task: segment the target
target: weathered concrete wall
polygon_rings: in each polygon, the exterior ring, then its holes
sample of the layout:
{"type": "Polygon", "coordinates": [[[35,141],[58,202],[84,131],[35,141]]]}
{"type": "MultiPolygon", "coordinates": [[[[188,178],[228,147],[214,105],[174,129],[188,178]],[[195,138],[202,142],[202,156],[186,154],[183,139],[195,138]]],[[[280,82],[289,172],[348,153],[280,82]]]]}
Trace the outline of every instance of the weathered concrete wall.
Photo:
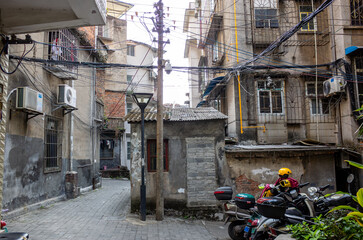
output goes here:
{"type": "MultiPolygon", "coordinates": [[[[310,186],[319,186],[327,184],[332,185],[327,192],[331,192],[336,190],[335,182],[335,165],[334,152],[325,151],[293,151],[289,150],[283,151],[272,151],[256,152],[227,152],[226,155],[227,160],[230,171],[230,175],[236,193],[244,192],[252,194],[256,197],[262,192],[258,187],[259,184],[274,184],[278,177],[278,170],[283,167],[289,168],[292,172],[291,176],[300,182],[298,183],[310,182],[310,186]]],[[[306,193],[307,187],[301,190],[306,193]]]]}
{"type": "MultiPolygon", "coordinates": [[[[65,170],[70,170],[69,161],[71,155],[72,159],[72,170],[79,171],[79,187],[86,187],[91,185],[95,167],[99,168],[99,157],[94,152],[92,136],[92,105],[95,100],[92,96],[94,92],[92,85],[95,76],[90,69],[78,68],[78,80],[73,82],[77,93],[77,110],[73,111],[73,133],[71,138],[69,128],[71,113],[65,114],[62,108],[57,109],[57,89],[59,84],[73,85],[71,81],[60,79],[44,69],[41,64],[23,64],[11,77],[8,88],[10,94],[8,102],[9,107],[8,111],[7,134],[5,153],[4,190],[4,206],[11,210],[64,194],[65,188],[65,170]],[[58,132],[61,137],[61,158],[58,169],[47,172],[44,165],[44,155],[45,115],[57,118],[63,127],[58,132]],[[16,96],[13,90],[21,86],[27,86],[43,93],[43,114],[27,120],[31,116],[15,108],[16,96]],[[73,147],[70,146],[70,139],[73,139],[73,147]],[[85,82],[91,83],[86,86],[85,82]],[[70,153],[73,148],[72,156],[70,153]]],[[[48,48],[36,44],[35,48],[28,56],[41,59],[45,59],[48,48]]],[[[48,41],[48,33],[41,32],[32,34],[32,39],[41,42],[48,41]]],[[[89,53],[80,50],[77,56],[79,60],[85,59],[89,60],[89,53]]],[[[17,54],[24,47],[15,45],[10,47],[10,54],[17,54]]],[[[97,135],[93,137],[98,140],[97,135]]]]}
{"type": "Polygon", "coordinates": [[[62,170],[58,172],[49,174],[44,174],[43,169],[44,146],[43,139],[7,134],[6,137],[5,158],[4,167],[3,208],[6,209],[13,210],[28,205],[64,194],[65,187],[64,182],[64,177],[66,170],[67,162],[66,158],[62,160],[62,170]]]}
{"type": "MultiPolygon", "coordinates": [[[[188,194],[193,192],[191,188],[199,181],[199,184],[205,186],[206,182],[214,186],[221,184],[225,184],[226,179],[225,176],[228,176],[228,167],[224,166],[225,162],[224,153],[224,120],[216,120],[214,121],[174,122],[164,122],[164,139],[168,139],[169,153],[169,171],[164,173],[163,189],[166,208],[175,208],[186,207],[188,202],[189,196],[188,194]],[[208,150],[208,155],[197,159],[190,155],[190,152],[193,147],[187,145],[199,142],[194,147],[194,150],[203,156],[202,151],[208,150]],[[208,176],[209,182],[203,177],[195,177],[193,182],[188,183],[188,173],[194,176],[201,172],[208,172],[208,176]],[[191,170],[187,165],[193,162],[198,165],[198,169],[191,170]],[[203,145],[202,148],[197,146],[203,145]],[[211,179],[214,179],[213,184],[211,179]],[[204,139],[208,140],[206,143],[204,139]]],[[[132,147],[131,174],[131,184],[132,208],[136,210],[139,206],[139,201],[141,170],[140,152],[141,147],[140,138],[140,124],[132,124],[132,135],[131,139],[132,147]]],[[[147,164],[146,167],[146,180],[147,202],[149,207],[154,208],[156,183],[156,172],[147,172],[147,164]]],[[[145,122],[145,156],[147,153],[147,139],[156,139],[156,122],[145,122]]],[[[208,192],[203,192],[203,196],[191,196],[194,205],[210,205],[210,202],[206,202],[208,193],[210,193],[209,198],[214,201],[213,192],[208,188],[208,192]]]]}

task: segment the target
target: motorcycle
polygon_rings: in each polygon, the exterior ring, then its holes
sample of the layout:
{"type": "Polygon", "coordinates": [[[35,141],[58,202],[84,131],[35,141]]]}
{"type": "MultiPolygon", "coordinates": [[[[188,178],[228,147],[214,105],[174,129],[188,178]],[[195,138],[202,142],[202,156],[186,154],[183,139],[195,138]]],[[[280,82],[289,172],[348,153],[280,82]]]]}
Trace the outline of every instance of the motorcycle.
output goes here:
{"type": "MultiPolygon", "coordinates": [[[[324,195],[323,191],[327,189],[330,185],[326,185],[318,188],[314,187],[309,187],[308,192],[313,197],[309,197],[305,194],[301,193],[297,193],[295,189],[292,189],[286,192],[280,192],[276,197],[268,198],[260,198],[257,202],[258,211],[261,215],[260,219],[258,219],[258,224],[255,230],[251,235],[251,239],[273,239],[280,234],[287,231],[286,226],[288,225],[306,222],[310,224],[317,224],[309,220],[314,217],[327,214],[333,207],[341,205],[352,204],[354,199],[348,194],[336,194],[324,195]]],[[[309,184],[307,183],[299,185],[300,188],[309,184]]]]}
{"type": "MultiPolygon", "coordinates": [[[[20,232],[11,232],[9,233],[7,228],[6,227],[7,224],[6,223],[4,220],[1,220],[0,223],[0,239],[7,240],[27,240],[29,239],[29,235],[28,233],[20,232]]],[[[2,210],[2,212],[6,212],[8,210],[2,210]]]]}
{"type": "Polygon", "coordinates": [[[220,201],[224,201],[223,206],[224,219],[224,224],[227,224],[229,221],[228,232],[231,239],[236,240],[244,240],[244,231],[245,227],[249,221],[253,218],[254,211],[253,209],[255,205],[255,199],[252,195],[244,193],[237,194],[234,200],[232,200],[233,191],[231,187],[222,187],[217,189],[214,193],[216,199],[220,201]]]}

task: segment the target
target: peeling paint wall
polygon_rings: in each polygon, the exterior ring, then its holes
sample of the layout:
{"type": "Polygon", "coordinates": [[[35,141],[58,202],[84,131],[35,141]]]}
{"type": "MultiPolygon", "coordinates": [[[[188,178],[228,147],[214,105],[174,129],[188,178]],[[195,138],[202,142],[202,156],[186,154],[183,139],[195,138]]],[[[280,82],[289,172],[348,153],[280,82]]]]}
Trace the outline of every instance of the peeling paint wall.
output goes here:
{"type": "MultiPolygon", "coordinates": [[[[334,152],[294,152],[286,150],[287,151],[255,152],[230,152],[226,153],[227,162],[229,167],[231,180],[236,194],[244,192],[252,194],[256,197],[260,195],[261,191],[258,187],[259,184],[274,184],[278,178],[278,170],[283,167],[289,168],[292,172],[291,177],[299,181],[299,183],[310,182],[310,186],[321,186],[329,183],[331,186],[327,192],[332,192],[336,190],[335,182],[335,167],[334,152]]],[[[301,190],[306,193],[307,187],[301,190]]]]}
{"type": "MultiPolygon", "coordinates": [[[[188,144],[194,140],[199,139],[199,144],[203,144],[207,143],[202,139],[208,139],[209,145],[208,149],[212,149],[213,162],[207,163],[204,158],[201,158],[201,171],[204,167],[213,166],[210,173],[215,176],[209,176],[214,186],[221,184],[225,184],[228,173],[228,168],[225,161],[224,150],[224,120],[216,120],[212,121],[174,122],[164,122],[164,139],[168,139],[169,155],[169,171],[164,173],[163,189],[165,202],[165,208],[183,208],[187,206],[188,196],[190,185],[188,185],[188,168],[187,164],[188,158],[188,144]]],[[[140,124],[132,124],[131,127],[132,134],[131,139],[131,149],[132,153],[131,168],[131,185],[132,207],[134,210],[139,208],[140,199],[141,167],[140,154],[141,149],[140,136],[140,124]]],[[[150,208],[154,208],[155,201],[156,177],[156,173],[147,171],[147,164],[145,167],[147,204],[150,208]]],[[[145,161],[147,161],[147,139],[156,139],[156,122],[145,122],[145,161]]],[[[200,205],[211,205],[202,199],[194,199],[192,203],[200,205]]],[[[213,192],[210,192],[210,199],[214,200],[213,192]]],[[[205,181],[200,176],[198,181],[205,181]]]]}

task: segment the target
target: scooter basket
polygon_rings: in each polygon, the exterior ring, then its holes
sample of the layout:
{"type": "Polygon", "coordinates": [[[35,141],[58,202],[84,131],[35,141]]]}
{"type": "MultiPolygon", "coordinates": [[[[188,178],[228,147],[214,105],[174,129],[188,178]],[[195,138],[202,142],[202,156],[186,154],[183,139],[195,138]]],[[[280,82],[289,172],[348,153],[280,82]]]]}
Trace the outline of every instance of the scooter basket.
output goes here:
{"type": "Polygon", "coordinates": [[[287,207],[286,203],[284,199],[279,197],[267,197],[265,198],[261,198],[257,200],[257,204],[258,212],[265,217],[270,218],[279,219],[284,217],[287,207]]]}

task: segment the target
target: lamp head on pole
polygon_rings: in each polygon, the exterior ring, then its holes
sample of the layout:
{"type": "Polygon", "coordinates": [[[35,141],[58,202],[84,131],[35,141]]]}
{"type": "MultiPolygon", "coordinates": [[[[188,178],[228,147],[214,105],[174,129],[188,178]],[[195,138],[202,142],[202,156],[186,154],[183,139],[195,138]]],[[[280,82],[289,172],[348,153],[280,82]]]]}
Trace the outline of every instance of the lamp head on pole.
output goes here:
{"type": "Polygon", "coordinates": [[[133,92],[132,97],[135,102],[140,108],[141,109],[145,109],[148,104],[150,101],[153,95],[152,93],[134,93],[133,92]]]}

